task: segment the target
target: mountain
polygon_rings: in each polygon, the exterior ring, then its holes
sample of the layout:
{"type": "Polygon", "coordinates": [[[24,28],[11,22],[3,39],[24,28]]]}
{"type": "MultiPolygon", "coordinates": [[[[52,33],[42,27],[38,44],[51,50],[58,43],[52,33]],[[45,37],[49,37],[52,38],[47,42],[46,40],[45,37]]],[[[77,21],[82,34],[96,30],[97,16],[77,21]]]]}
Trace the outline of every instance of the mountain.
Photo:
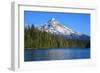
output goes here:
{"type": "Polygon", "coordinates": [[[54,18],[51,18],[50,20],[46,22],[43,26],[37,28],[40,29],[38,30],[45,31],[52,34],[61,36],[65,37],[69,39],[86,39],[86,40],[90,39],[90,37],[84,34],[82,34],[78,32],[74,31],[70,28],[66,26],[65,26],[58,21],[54,18]]]}

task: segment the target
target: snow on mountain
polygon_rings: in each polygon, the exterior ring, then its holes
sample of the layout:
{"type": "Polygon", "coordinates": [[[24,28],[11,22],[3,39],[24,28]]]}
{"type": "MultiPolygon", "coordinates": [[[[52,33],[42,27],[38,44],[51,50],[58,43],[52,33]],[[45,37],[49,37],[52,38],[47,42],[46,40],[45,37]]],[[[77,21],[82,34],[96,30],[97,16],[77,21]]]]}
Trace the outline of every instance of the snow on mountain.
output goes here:
{"type": "MultiPolygon", "coordinates": [[[[82,39],[83,34],[82,34],[78,32],[76,32],[71,29],[70,28],[63,25],[58,21],[54,18],[51,18],[50,20],[46,22],[43,26],[39,27],[40,30],[45,31],[49,33],[57,35],[61,35],[67,37],[71,39],[79,39],[81,37],[82,39]]],[[[84,35],[84,38],[88,38],[88,36],[84,35]]]]}

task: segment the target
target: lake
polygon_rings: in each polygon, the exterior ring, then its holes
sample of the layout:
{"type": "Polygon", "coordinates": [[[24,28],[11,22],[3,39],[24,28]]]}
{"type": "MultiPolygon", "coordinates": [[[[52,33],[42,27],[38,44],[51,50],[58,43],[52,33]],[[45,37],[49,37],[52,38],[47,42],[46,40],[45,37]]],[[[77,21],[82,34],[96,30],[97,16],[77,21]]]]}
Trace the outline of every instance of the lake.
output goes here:
{"type": "Polygon", "coordinates": [[[60,49],[56,48],[58,49],[24,49],[24,60],[25,62],[32,61],[39,61],[54,60],[64,60],[73,59],[71,60],[76,59],[89,59],[90,57],[90,48],[58,48],[60,49]]]}

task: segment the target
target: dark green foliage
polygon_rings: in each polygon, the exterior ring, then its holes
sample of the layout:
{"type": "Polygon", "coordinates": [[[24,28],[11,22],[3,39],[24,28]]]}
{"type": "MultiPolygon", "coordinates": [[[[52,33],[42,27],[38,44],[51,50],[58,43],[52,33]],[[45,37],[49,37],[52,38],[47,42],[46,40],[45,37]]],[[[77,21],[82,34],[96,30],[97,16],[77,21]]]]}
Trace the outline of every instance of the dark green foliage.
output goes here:
{"type": "Polygon", "coordinates": [[[33,49],[40,48],[89,48],[90,46],[90,41],[88,40],[73,40],[67,39],[63,37],[55,35],[53,35],[44,31],[40,31],[39,29],[35,28],[34,24],[31,26],[26,26],[24,30],[24,46],[25,44],[24,48],[35,48],[33,49]]]}

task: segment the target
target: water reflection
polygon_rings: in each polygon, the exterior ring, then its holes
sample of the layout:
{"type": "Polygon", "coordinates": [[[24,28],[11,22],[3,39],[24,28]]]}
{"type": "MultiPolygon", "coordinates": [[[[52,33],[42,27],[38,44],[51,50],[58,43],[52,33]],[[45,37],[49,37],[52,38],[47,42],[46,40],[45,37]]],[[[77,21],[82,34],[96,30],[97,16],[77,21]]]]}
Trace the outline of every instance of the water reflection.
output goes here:
{"type": "Polygon", "coordinates": [[[59,49],[36,49],[38,50],[30,49],[25,49],[24,52],[24,61],[37,61],[50,60],[57,60],[70,59],[81,59],[90,58],[90,49],[88,48],[70,48],[64,49],[66,48],[63,48],[59,49]]]}

